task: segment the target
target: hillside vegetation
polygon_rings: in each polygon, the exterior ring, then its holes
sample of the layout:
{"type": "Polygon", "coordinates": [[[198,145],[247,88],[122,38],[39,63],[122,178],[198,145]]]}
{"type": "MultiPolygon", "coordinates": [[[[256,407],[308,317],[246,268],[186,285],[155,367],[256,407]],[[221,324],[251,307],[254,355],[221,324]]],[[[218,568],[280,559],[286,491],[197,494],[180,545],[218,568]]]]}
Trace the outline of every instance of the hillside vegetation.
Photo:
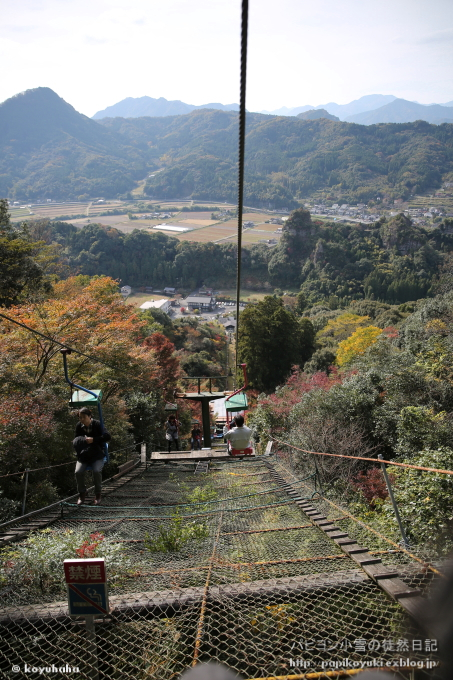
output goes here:
{"type": "MultiPolygon", "coordinates": [[[[400,304],[431,294],[441,266],[449,252],[453,250],[453,220],[446,219],[429,230],[415,225],[401,213],[387,221],[383,219],[373,225],[325,223],[312,219],[309,211],[298,209],[292,213],[286,222],[279,243],[271,249],[265,244],[256,244],[242,250],[242,280],[244,288],[269,291],[275,288],[294,292],[300,290],[299,303],[307,308],[320,302],[332,309],[348,306],[353,300],[368,299],[400,304]]],[[[29,221],[28,229],[32,237],[58,247],[62,262],[71,272],[89,275],[103,274],[133,286],[155,286],[174,285],[188,290],[203,284],[216,287],[233,288],[236,274],[237,246],[232,243],[202,243],[178,240],[161,232],[150,233],[136,230],[127,235],[111,227],[89,224],[80,229],[63,222],[29,221]]]]}
{"type": "MultiPolygon", "coordinates": [[[[301,474],[313,467],[313,457],[300,450],[348,456],[376,458],[380,452],[384,459],[445,470],[453,470],[453,336],[452,331],[453,297],[451,275],[448,281],[449,290],[429,300],[424,299],[400,309],[376,302],[364,301],[351,305],[348,309],[335,312],[320,308],[306,311],[317,331],[315,338],[316,351],[305,365],[286,372],[286,379],[261,394],[248,422],[266,443],[270,435],[277,438],[276,449],[292,453],[294,464],[301,474]],[[286,447],[282,442],[288,443],[297,449],[286,447]]],[[[451,499],[453,479],[448,475],[388,466],[396,498],[411,548],[423,555],[446,555],[453,549],[451,499]]],[[[401,538],[380,466],[371,462],[316,456],[325,494],[332,499],[336,497],[358,517],[397,542],[401,538]]],[[[262,377],[259,372],[250,376],[252,382],[262,377]]],[[[268,364],[273,365],[273,356],[268,358],[268,364]]]]}
{"type": "MultiPolygon", "coordinates": [[[[58,199],[81,199],[95,196],[112,197],[123,196],[150,174],[145,185],[145,195],[157,199],[195,198],[200,200],[237,201],[237,137],[238,113],[231,111],[198,109],[186,115],[157,118],[106,118],[96,122],[80,114],[48,88],[37,88],[7,100],[0,107],[0,194],[23,201],[49,198],[58,199]]],[[[245,204],[275,208],[296,208],[298,203],[320,190],[328,190],[349,203],[382,197],[393,199],[404,198],[436,187],[453,172],[453,125],[431,125],[422,121],[402,124],[360,125],[323,119],[312,120],[248,113],[247,118],[245,204]]]]}
{"type": "Polygon", "coordinates": [[[122,136],[111,132],[77,111],[48,88],[36,88],[7,100],[0,105],[0,197],[17,197],[24,201],[50,197],[54,199],[81,199],[96,195],[115,197],[133,188],[137,180],[143,178],[146,172],[147,158],[145,153],[122,136]]]}
{"type": "MultiPolygon", "coordinates": [[[[292,199],[304,199],[323,187],[342,192],[345,201],[354,202],[384,196],[403,198],[439,185],[443,176],[453,170],[453,127],[449,125],[435,126],[419,121],[415,123],[379,125],[369,127],[323,119],[311,120],[247,114],[245,204],[293,207],[292,199]]],[[[237,116],[234,112],[196,111],[187,116],[162,119],[105,119],[101,122],[109,129],[127,136],[132,141],[149,142],[152,138],[154,147],[149,151],[164,170],[148,180],[145,190],[148,196],[156,198],[172,198],[176,196],[190,196],[202,199],[215,198],[231,201],[236,198],[237,148],[237,116]]]]}

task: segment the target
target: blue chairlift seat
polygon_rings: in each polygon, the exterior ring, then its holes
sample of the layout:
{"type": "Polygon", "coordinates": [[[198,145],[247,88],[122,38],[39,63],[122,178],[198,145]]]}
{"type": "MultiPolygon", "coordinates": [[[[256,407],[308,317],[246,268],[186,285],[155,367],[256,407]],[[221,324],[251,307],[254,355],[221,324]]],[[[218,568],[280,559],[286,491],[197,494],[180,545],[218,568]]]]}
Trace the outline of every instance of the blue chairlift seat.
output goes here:
{"type": "MultiPolygon", "coordinates": [[[[96,406],[99,412],[99,403],[102,397],[102,390],[90,390],[93,394],[88,393],[82,390],[77,390],[72,393],[69,405],[79,409],[87,406],[88,408],[96,406]]],[[[109,463],[108,444],[104,442],[103,447],[105,454],[104,459],[104,463],[109,463]]],[[[87,465],[87,470],[92,470],[91,465],[87,465]]]]}

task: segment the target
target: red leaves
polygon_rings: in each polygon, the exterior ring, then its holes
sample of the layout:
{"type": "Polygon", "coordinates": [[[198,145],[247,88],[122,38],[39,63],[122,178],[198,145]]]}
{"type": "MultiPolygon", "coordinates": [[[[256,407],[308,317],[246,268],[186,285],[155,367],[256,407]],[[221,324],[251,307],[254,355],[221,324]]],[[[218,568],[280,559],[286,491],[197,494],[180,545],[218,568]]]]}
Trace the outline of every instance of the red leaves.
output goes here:
{"type": "MultiPolygon", "coordinates": [[[[361,471],[352,482],[355,489],[361,492],[369,504],[373,507],[376,499],[385,499],[388,495],[388,491],[382,471],[380,468],[371,468],[366,471],[361,471]]],[[[388,475],[392,484],[394,480],[392,475],[388,475]]]]}
{"type": "Polygon", "coordinates": [[[299,402],[302,395],[315,389],[329,390],[333,386],[342,382],[336,367],[332,367],[330,375],[327,376],[325,372],[318,372],[311,375],[300,371],[299,367],[293,367],[293,373],[281,390],[261,400],[262,405],[271,405],[274,410],[280,409],[289,413],[293,405],[299,402]]]}
{"type": "Polygon", "coordinates": [[[89,535],[92,542],[91,544],[89,540],[84,541],[81,547],[74,550],[80,559],[84,559],[91,558],[96,556],[96,550],[100,544],[104,539],[104,535],[98,532],[89,535]]]}
{"type": "Polygon", "coordinates": [[[156,332],[143,341],[142,345],[155,351],[156,360],[158,367],[158,374],[157,379],[160,387],[167,389],[171,389],[176,387],[177,380],[180,374],[180,370],[179,359],[174,355],[175,347],[173,343],[162,333],[156,332]]]}
{"type": "Polygon", "coordinates": [[[382,334],[386,336],[387,338],[392,339],[399,337],[399,332],[395,327],[391,326],[390,326],[388,327],[387,327],[382,330],[382,334]]]}
{"type": "Polygon", "coordinates": [[[259,400],[260,406],[268,407],[275,417],[275,432],[276,432],[286,427],[286,421],[293,407],[301,401],[302,395],[315,389],[330,390],[334,385],[341,384],[342,378],[339,376],[337,367],[332,367],[331,373],[327,376],[325,372],[319,372],[312,375],[302,372],[298,366],[292,366],[293,373],[282,388],[275,393],[259,400]]]}

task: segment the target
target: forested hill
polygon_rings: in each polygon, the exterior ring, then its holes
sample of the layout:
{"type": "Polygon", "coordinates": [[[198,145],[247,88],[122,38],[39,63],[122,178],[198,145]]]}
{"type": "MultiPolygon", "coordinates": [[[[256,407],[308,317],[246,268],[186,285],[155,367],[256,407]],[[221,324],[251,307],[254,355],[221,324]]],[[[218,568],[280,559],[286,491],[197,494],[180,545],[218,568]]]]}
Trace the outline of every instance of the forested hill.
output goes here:
{"type": "MultiPolygon", "coordinates": [[[[365,201],[378,195],[393,198],[406,198],[412,193],[418,193],[440,185],[443,176],[453,171],[453,125],[432,125],[422,122],[366,126],[326,120],[302,120],[291,117],[276,117],[250,113],[247,117],[245,202],[254,205],[292,206],[291,199],[304,199],[320,189],[329,189],[342,195],[345,202],[365,201]]],[[[154,141],[150,152],[163,170],[147,181],[146,192],[150,197],[167,198],[190,196],[205,199],[235,200],[237,164],[237,114],[233,112],[209,111],[196,111],[188,115],[162,119],[105,119],[101,122],[109,129],[127,136],[132,142],[145,144],[154,141]]]]}
{"type": "MultiPolygon", "coordinates": [[[[98,123],[78,113],[49,88],[36,88],[8,100],[0,106],[0,195],[25,201],[41,198],[80,199],[97,196],[116,197],[130,190],[152,170],[161,170],[148,179],[145,189],[146,195],[157,199],[190,197],[202,200],[236,201],[237,195],[237,137],[238,115],[235,111],[196,110],[187,115],[157,118],[105,119],[98,123]]],[[[309,120],[249,113],[247,119],[245,203],[256,206],[293,208],[317,191],[327,189],[348,203],[368,200],[378,195],[396,199],[436,187],[453,172],[453,124],[431,125],[422,121],[404,124],[386,124],[366,126],[323,119],[309,120]]]]}
{"type": "MultiPolygon", "coordinates": [[[[270,291],[275,287],[294,291],[300,289],[306,306],[322,302],[333,308],[366,298],[397,304],[415,300],[431,294],[441,267],[453,249],[453,220],[445,220],[432,229],[419,228],[401,213],[388,221],[382,220],[372,225],[324,223],[312,219],[308,211],[300,209],[293,212],[285,224],[282,237],[277,246],[271,249],[266,244],[256,244],[242,250],[242,280],[244,288],[270,291]]],[[[236,275],[237,247],[232,243],[203,243],[180,241],[161,232],[152,233],[136,230],[127,235],[113,228],[90,224],[80,229],[62,222],[28,222],[28,228],[35,239],[59,244],[71,272],[92,275],[107,275],[134,286],[156,286],[173,285],[190,290],[202,284],[217,287],[234,287],[236,275]]]]}
{"type": "Polygon", "coordinates": [[[13,97],[0,104],[0,197],[17,197],[21,200],[50,197],[56,199],[87,198],[94,195],[114,197],[133,188],[137,180],[145,175],[147,164],[147,154],[130,143],[128,139],[105,128],[78,112],[49,88],[37,88],[13,97]]]}

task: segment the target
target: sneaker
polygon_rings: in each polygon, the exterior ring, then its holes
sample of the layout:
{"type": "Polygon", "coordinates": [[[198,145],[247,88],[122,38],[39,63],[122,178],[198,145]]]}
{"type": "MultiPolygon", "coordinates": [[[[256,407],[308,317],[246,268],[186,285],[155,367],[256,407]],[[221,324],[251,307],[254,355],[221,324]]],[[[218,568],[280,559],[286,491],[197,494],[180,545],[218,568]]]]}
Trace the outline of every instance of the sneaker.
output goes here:
{"type": "Polygon", "coordinates": [[[94,505],[96,506],[100,505],[101,501],[101,495],[100,493],[95,495],[94,505]]]}
{"type": "Polygon", "coordinates": [[[82,505],[85,503],[86,497],[86,492],[81,492],[77,501],[77,505],[82,505]]]}

